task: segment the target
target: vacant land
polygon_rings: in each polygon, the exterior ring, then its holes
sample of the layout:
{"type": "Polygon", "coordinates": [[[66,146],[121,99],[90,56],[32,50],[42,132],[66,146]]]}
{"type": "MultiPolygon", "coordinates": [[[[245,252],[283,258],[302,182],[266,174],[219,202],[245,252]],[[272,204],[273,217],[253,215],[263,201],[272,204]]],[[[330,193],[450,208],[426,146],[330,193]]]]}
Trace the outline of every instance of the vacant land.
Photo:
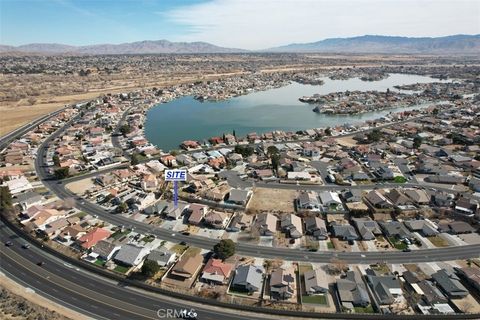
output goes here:
{"type": "Polygon", "coordinates": [[[297,192],[293,190],[271,189],[269,188],[256,188],[254,192],[251,200],[247,208],[247,212],[252,213],[256,213],[265,211],[276,212],[294,212],[294,201],[297,195],[297,192]]]}
{"type": "Polygon", "coordinates": [[[29,319],[44,320],[58,320],[78,319],[80,320],[87,319],[89,318],[55,303],[37,294],[32,290],[28,290],[20,285],[4,276],[0,276],[0,319],[13,320],[25,320],[29,319]]]}

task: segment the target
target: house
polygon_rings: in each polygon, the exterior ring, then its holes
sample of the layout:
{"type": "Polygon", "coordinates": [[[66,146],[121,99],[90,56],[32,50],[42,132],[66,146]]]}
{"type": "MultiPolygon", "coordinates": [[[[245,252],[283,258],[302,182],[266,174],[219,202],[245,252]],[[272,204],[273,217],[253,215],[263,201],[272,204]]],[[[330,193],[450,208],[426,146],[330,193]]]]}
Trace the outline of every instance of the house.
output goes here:
{"type": "Polygon", "coordinates": [[[365,285],[361,279],[352,271],[348,271],[344,279],[338,279],[336,283],[337,294],[340,305],[348,309],[352,309],[357,306],[358,307],[365,307],[369,305],[370,301],[368,293],[365,285]]]}
{"type": "Polygon", "coordinates": [[[357,202],[361,202],[362,200],[362,191],[357,189],[350,189],[345,191],[341,194],[343,199],[348,203],[357,202]]]}
{"type": "Polygon", "coordinates": [[[466,267],[464,268],[455,268],[456,271],[458,275],[462,278],[473,288],[478,292],[476,293],[480,293],[480,269],[472,267],[466,267]]]}
{"type": "Polygon", "coordinates": [[[370,218],[353,218],[352,221],[357,229],[359,234],[363,240],[374,240],[377,236],[382,234],[381,230],[379,226],[376,221],[371,220],[370,218]]]}
{"type": "Polygon", "coordinates": [[[174,263],[176,258],[176,253],[168,250],[164,248],[159,248],[152,250],[148,255],[146,259],[146,260],[150,261],[154,261],[161,267],[167,267],[174,263]]]}
{"type": "Polygon", "coordinates": [[[123,265],[130,266],[136,266],[142,262],[143,258],[148,255],[150,250],[144,247],[137,246],[133,244],[127,244],[122,246],[114,258],[114,261],[123,265]]]}
{"type": "Polygon", "coordinates": [[[210,212],[206,214],[204,220],[207,225],[215,229],[225,229],[228,223],[230,218],[230,214],[222,211],[210,211],[210,212]]]}
{"type": "Polygon", "coordinates": [[[411,239],[412,237],[411,233],[407,229],[404,224],[398,221],[391,221],[387,222],[383,221],[380,221],[379,224],[387,237],[393,237],[397,239],[403,240],[404,239],[411,239]]]}
{"type": "Polygon", "coordinates": [[[375,209],[389,209],[393,208],[393,204],[383,195],[377,190],[371,190],[365,197],[365,198],[370,206],[375,209]]]}
{"type": "Polygon", "coordinates": [[[227,229],[228,231],[239,232],[237,231],[242,231],[250,227],[252,223],[252,217],[251,215],[243,214],[236,214],[232,220],[229,227],[227,229]]]}
{"type": "Polygon", "coordinates": [[[438,234],[439,233],[432,222],[428,220],[407,220],[409,221],[404,221],[404,223],[409,230],[413,232],[419,232],[425,236],[429,237],[430,236],[434,236],[438,234]]]}
{"type": "Polygon", "coordinates": [[[403,194],[404,193],[397,189],[391,189],[390,191],[386,193],[386,196],[395,207],[399,208],[411,206],[414,202],[409,198],[403,194]]]}
{"type": "Polygon", "coordinates": [[[313,236],[314,237],[319,240],[325,240],[328,238],[328,234],[324,219],[314,216],[309,216],[304,218],[304,222],[306,233],[313,236]]]}
{"type": "Polygon", "coordinates": [[[446,269],[442,269],[431,275],[434,282],[442,291],[448,297],[452,299],[459,298],[463,298],[469,294],[468,290],[462,285],[458,276],[445,270],[446,269]]]}
{"type": "Polygon", "coordinates": [[[257,215],[257,219],[256,220],[255,225],[259,232],[261,236],[271,236],[275,234],[276,233],[278,218],[274,215],[270,213],[262,213],[257,215]]]}
{"type": "Polygon", "coordinates": [[[460,197],[456,202],[455,206],[455,210],[460,213],[464,214],[468,216],[473,216],[476,212],[479,205],[478,204],[475,200],[463,197],[460,197]]]}
{"type": "Polygon", "coordinates": [[[283,232],[287,234],[292,238],[294,239],[301,238],[303,235],[302,226],[302,222],[301,218],[293,214],[287,214],[282,217],[281,222],[281,227],[283,232]]]}
{"type": "Polygon", "coordinates": [[[287,179],[290,180],[311,180],[311,176],[309,172],[303,171],[297,172],[293,171],[289,171],[288,173],[287,171],[287,179]]]}
{"type": "Polygon", "coordinates": [[[39,204],[42,202],[43,198],[40,194],[37,193],[32,191],[30,191],[23,193],[19,193],[12,199],[12,203],[20,205],[23,211],[27,209],[31,206],[39,204]]]}
{"type": "Polygon", "coordinates": [[[404,194],[412,200],[415,204],[422,205],[427,205],[430,201],[430,196],[422,189],[406,189],[405,191],[404,189],[404,194]]]}
{"type": "Polygon", "coordinates": [[[306,294],[309,295],[323,294],[329,292],[329,278],[325,271],[320,268],[313,270],[309,270],[304,273],[304,282],[305,286],[306,294]]]}
{"type": "Polygon", "coordinates": [[[192,256],[182,256],[178,262],[174,266],[171,270],[171,275],[180,278],[184,280],[191,279],[197,274],[201,267],[203,262],[203,257],[200,253],[192,256]]]}
{"type": "Polygon", "coordinates": [[[202,272],[201,279],[209,283],[214,283],[223,284],[227,282],[229,278],[233,268],[233,264],[223,262],[222,260],[218,259],[210,258],[207,262],[202,272]]]}
{"type": "Polygon", "coordinates": [[[333,223],[335,224],[332,225],[333,235],[336,237],[343,240],[350,241],[358,240],[360,238],[359,237],[353,226],[348,224],[346,225],[342,225],[333,223]]]}
{"type": "Polygon", "coordinates": [[[107,240],[101,240],[93,247],[92,252],[94,254],[99,258],[103,259],[104,261],[108,261],[120,250],[121,246],[117,245],[114,244],[107,240]]]}
{"type": "Polygon", "coordinates": [[[334,210],[336,211],[343,210],[343,204],[338,194],[338,193],[330,191],[324,191],[319,193],[319,197],[323,207],[323,210],[326,211],[334,210]]]}
{"type": "Polygon", "coordinates": [[[188,206],[188,204],[186,203],[178,203],[178,205],[176,208],[173,203],[168,203],[168,205],[164,212],[165,212],[167,218],[174,220],[177,220],[181,218],[184,211],[188,206]]]}
{"type": "Polygon", "coordinates": [[[199,225],[207,213],[208,209],[208,206],[203,205],[195,203],[192,203],[187,210],[190,214],[188,219],[188,223],[194,225],[199,225]]]}
{"type": "Polygon", "coordinates": [[[434,306],[432,305],[439,304],[448,303],[448,299],[447,298],[431,281],[427,280],[423,280],[417,283],[418,287],[419,288],[422,295],[422,300],[429,305],[434,306]]]}
{"type": "Polygon", "coordinates": [[[111,232],[102,228],[94,228],[84,235],[78,239],[79,244],[80,243],[81,247],[85,249],[89,249],[96,245],[98,242],[107,238],[111,235],[111,232]]]}
{"type": "Polygon", "coordinates": [[[400,282],[395,275],[387,276],[379,276],[367,274],[366,277],[367,282],[371,289],[373,293],[375,298],[379,305],[390,305],[395,302],[395,298],[403,294],[400,282]]]}
{"type": "Polygon", "coordinates": [[[61,231],[64,227],[68,226],[68,222],[65,218],[62,218],[55,220],[46,224],[45,223],[44,230],[45,234],[51,238],[53,238],[57,236],[61,231]]]}
{"type": "Polygon", "coordinates": [[[227,202],[228,202],[244,206],[246,206],[248,202],[251,192],[246,190],[236,189],[231,189],[230,192],[227,202]]]}
{"type": "Polygon", "coordinates": [[[442,232],[447,232],[453,234],[462,234],[471,233],[475,232],[475,229],[469,224],[463,221],[451,221],[453,222],[441,223],[439,225],[439,231],[442,232]]]}
{"type": "Polygon", "coordinates": [[[20,178],[4,181],[2,185],[8,187],[9,190],[12,195],[18,194],[18,193],[32,189],[33,187],[25,176],[18,177],[20,178]]]}
{"type": "Polygon", "coordinates": [[[252,293],[259,291],[262,287],[263,280],[264,270],[262,266],[248,265],[241,265],[236,268],[235,273],[233,280],[230,287],[234,290],[252,293]]]}
{"type": "Polygon", "coordinates": [[[299,195],[297,199],[297,209],[314,210],[320,210],[321,206],[317,193],[313,191],[300,191],[299,195]]]}
{"type": "Polygon", "coordinates": [[[270,280],[270,298],[277,300],[285,300],[289,299],[295,295],[296,285],[296,277],[294,268],[293,266],[288,268],[279,268],[275,270],[271,273],[270,280]]]}

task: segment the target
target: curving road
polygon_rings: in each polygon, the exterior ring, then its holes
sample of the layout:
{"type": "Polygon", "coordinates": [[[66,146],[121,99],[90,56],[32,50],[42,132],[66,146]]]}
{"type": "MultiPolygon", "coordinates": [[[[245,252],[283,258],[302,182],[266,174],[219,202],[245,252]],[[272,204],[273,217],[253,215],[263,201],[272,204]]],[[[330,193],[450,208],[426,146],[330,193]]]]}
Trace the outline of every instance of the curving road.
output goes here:
{"type": "Polygon", "coordinates": [[[178,310],[194,308],[198,315],[199,319],[209,319],[216,320],[222,318],[236,320],[241,320],[246,318],[258,320],[272,317],[268,315],[255,315],[234,310],[223,310],[207,305],[194,304],[189,301],[170,298],[159,294],[148,293],[138,289],[134,289],[112,280],[107,279],[70,265],[32,245],[28,250],[21,247],[25,242],[12,231],[2,222],[0,222],[0,238],[2,247],[0,251],[0,268],[1,272],[18,282],[40,294],[54,301],[88,316],[98,319],[159,319],[156,312],[160,309],[173,309],[178,310]],[[2,244],[8,241],[13,241],[13,246],[7,247],[2,244]],[[46,263],[41,267],[36,264],[41,261],[46,263]]]}

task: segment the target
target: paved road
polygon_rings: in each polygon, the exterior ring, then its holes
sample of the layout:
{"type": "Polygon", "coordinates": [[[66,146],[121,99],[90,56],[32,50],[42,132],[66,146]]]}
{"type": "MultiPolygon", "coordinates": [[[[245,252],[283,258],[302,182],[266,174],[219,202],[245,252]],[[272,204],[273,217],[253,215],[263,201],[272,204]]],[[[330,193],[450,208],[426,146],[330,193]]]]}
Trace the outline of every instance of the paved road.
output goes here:
{"type": "MultiPolygon", "coordinates": [[[[0,238],[1,242],[0,259],[0,270],[6,275],[46,297],[67,307],[97,319],[157,319],[157,309],[174,309],[178,310],[194,308],[198,314],[198,319],[226,319],[241,320],[247,318],[246,313],[233,310],[220,310],[211,306],[196,304],[178,299],[173,299],[162,295],[149,293],[127,287],[116,282],[96,275],[68,264],[59,259],[48,254],[32,245],[29,250],[20,247],[26,242],[19,237],[2,222],[0,222],[0,238]],[[8,248],[3,244],[9,240],[15,244],[8,248]],[[41,261],[46,263],[41,267],[36,264],[41,261]]],[[[255,316],[248,313],[248,319],[263,319],[273,317],[268,315],[255,316]]]]}

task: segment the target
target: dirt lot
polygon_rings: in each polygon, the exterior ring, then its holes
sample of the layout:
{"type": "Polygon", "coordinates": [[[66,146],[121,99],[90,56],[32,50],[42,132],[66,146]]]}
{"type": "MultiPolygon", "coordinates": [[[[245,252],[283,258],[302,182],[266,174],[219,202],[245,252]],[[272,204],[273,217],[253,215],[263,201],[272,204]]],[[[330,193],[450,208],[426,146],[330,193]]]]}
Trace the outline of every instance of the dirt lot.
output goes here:
{"type": "Polygon", "coordinates": [[[247,213],[251,213],[253,214],[264,211],[279,212],[294,212],[294,201],[297,195],[297,192],[293,190],[288,190],[265,188],[255,188],[252,198],[247,207],[247,213]]]}
{"type": "Polygon", "coordinates": [[[94,184],[90,178],[86,179],[85,179],[73,182],[66,185],[66,188],[78,195],[82,195],[86,192],[85,191],[90,189],[93,188],[94,184]]]}
{"type": "Polygon", "coordinates": [[[89,318],[55,303],[39,295],[31,290],[27,290],[22,286],[4,276],[0,276],[0,319],[14,319],[18,320],[31,319],[36,319],[63,320],[72,319],[85,320],[89,318]]]}
{"type": "Polygon", "coordinates": [[[353,138],[352,136],[346,136],[348,137],[344,137],[336,139],[337,143],[340,145],[348,147],[356,146],[357,144],[357,143],[353,138]]]}

